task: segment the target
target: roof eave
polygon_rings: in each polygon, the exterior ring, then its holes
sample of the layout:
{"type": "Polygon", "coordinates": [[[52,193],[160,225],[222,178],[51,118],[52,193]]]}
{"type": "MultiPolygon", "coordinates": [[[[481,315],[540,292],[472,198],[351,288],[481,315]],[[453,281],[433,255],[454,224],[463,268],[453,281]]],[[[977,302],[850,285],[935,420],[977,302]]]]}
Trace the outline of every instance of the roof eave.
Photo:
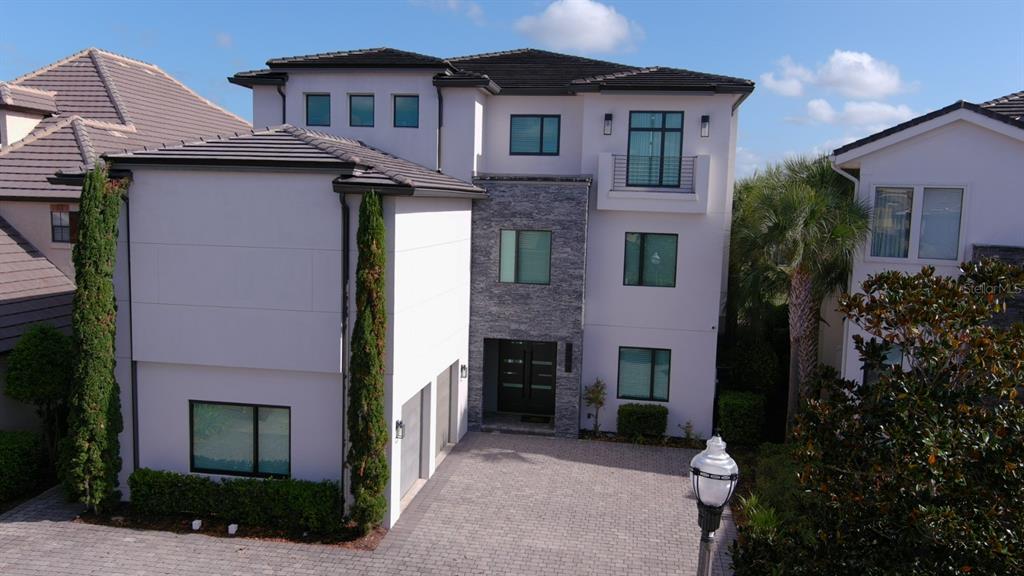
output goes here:
{"type": "Polygon", "coordinates": [[[344,194],[364,194],[372,190],[384,196],[400,196],[430,198],[456,198],[479,199],[486,198],[486,193],[482,190],[477,191],[427,187],[420,187],[394,183],[388,183],[357,181],[353,182],[345,178],[338,178],[333,181],[333,192],[344,194]]]}
{"type": "Polygon", "coordinates": [[[493,94],[497,94],[501,92],[502,88],[492,80],[488,78],[461,78],[439,77],[433,79],[433,84],[438,87],[475,87],[484,89],[493,94]]]}
{"type": "Polygon", "coordinates": [[[269,76],[243,76],[233,75],[226,78],[230,83],[249,88],[252,88],[257,85],[283,85],[287,83],[288,78],[286,73],[280,73],[280,76],[273,77],[269,76]]]}
{"type": "Polygon", "coordinates": [[[59,111],[55,108],[47,108],[14,104],[0,103],[0,110],[4,110],[23,113],[38,114],[43,116],[47,116],[55,114],[59,111]]]}
{"type": "Polygon", "coordinates": [[[190,157],[158,156],[139,156],[131,154],[123,155],[102,155],[104,159],[113,164],[123,164],[135,166],[150,165],[192,166],[203,167],[229,167],[262,168],[273,169],[278,168],[340,170],[351,165],[340,160],[287,160],[217,157],[200,158],[190,157]]]}

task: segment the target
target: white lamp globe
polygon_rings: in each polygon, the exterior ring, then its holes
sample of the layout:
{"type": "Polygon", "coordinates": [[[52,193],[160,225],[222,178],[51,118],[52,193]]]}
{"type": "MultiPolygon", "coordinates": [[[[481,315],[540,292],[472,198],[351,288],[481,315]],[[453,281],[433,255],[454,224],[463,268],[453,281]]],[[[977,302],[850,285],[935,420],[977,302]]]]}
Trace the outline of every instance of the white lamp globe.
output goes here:
{"type": "Polygon", "coordinates": [[[704,450],[693,457],[690,463],[691,467],[691,478],[694,492],[700,502],[704,505],[711,508],[719,508],[725,505],[731,497],[737,483],[739,470],[737,464],[725,451],[726,443],[717,435],[709,439],[704,450]]]}

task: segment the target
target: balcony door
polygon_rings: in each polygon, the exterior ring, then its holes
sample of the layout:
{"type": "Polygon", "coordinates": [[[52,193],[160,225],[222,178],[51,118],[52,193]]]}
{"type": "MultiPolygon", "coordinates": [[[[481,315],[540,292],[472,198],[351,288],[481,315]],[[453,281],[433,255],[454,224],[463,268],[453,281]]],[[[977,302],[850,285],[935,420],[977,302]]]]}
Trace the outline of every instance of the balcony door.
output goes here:
{"type": "Polygon", "coordinates": [[[654,187],[680,187],[683,127],[683,112],[631,112],[629,124],[627,186],[654,187]]]}
{"type": "Polygon", "coordinates": [[[500,340],[499,345],[498,395],[498,411],[505,412],[545,415],[554,414],[554,399],[556,356],[556,342],[536,342],[516,340],[500,340]]]}

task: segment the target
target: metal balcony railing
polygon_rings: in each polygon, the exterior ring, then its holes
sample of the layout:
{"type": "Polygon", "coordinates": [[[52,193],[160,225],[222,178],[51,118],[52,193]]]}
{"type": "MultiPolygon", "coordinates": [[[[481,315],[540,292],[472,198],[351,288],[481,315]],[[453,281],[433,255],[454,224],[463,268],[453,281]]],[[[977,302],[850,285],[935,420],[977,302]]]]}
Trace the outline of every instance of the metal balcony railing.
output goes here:
{"type": "Polygon", "coordinates": [[[661,189],[666,192],[694,194],[694,183],[696,156],[661,156],[613,155],[613,167],[612,190],[627,190],[639,188],[650,189],[661,189]]]}

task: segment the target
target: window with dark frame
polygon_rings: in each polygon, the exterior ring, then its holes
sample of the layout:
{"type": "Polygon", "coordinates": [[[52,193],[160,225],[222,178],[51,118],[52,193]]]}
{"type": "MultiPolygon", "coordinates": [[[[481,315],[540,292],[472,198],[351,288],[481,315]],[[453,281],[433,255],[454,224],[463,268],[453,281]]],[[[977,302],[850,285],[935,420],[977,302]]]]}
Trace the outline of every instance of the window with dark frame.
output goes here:
{"type": "Polygon", "coordinates": [[[538,284],[550,284],[551,231],[535,230],[500,230],[499,281],[503,283],[538,284]]]}
{"type": "Polygon", "coordinates": [[[560,115],[510,115],[510,145],[509,149],[511,155],[560,155],[560,115]]]}
{"type": "Polygon", "coordinates": [[[627,185],[645,187],[679,187],[681,182],[682,140],[684,112],[666,112],[656,111],[646,112],[631,111],[629,118],[629,130],[627,150],[627,185]]]}
{"type": "Polygon", "coordinates": [[[330,126],[331,110],[330,94],[306,94],[306,126],[330,126]]]}
{"type": "Polygon", "coordinates": [[[419,95],[394,95],[393,100],[393,127],[419,128],[419,95]]]}
{"type": "Polygon", "coordinates": [[[77,242],[79,222],[79,215],[78,211],[71,211],[67,205],[55,205],[51,207],[51,240],[56,243],[73,243],[77,242]]]}
{"type": "Polygon", "coordinates": [[[290,477],[290,408],[286,407],[190,400],[190,468],[192,472],[253,477],[290,477]]]}
{"type": "Polygon", "coordinates": [[[630,347],[619,347],[617,398],[622,399],[659,401],[667,402],[669,398],[669,391],[671,356],[671,350],[665,349],[630,347]]]}
{"type": "Polygon", "coordinates": [[[374,127],[374,97],[372,94],[368,95],[349,94],[349,114],[350,126],[355,127],[374,127]]]}
{"type": "Polygon", "coordinates": [[[676,287],[676,270],[678,235],[663,233],[647,233],[627,232],[625,236],[625,248],[623,284],[627,286],[676,287]]]}

